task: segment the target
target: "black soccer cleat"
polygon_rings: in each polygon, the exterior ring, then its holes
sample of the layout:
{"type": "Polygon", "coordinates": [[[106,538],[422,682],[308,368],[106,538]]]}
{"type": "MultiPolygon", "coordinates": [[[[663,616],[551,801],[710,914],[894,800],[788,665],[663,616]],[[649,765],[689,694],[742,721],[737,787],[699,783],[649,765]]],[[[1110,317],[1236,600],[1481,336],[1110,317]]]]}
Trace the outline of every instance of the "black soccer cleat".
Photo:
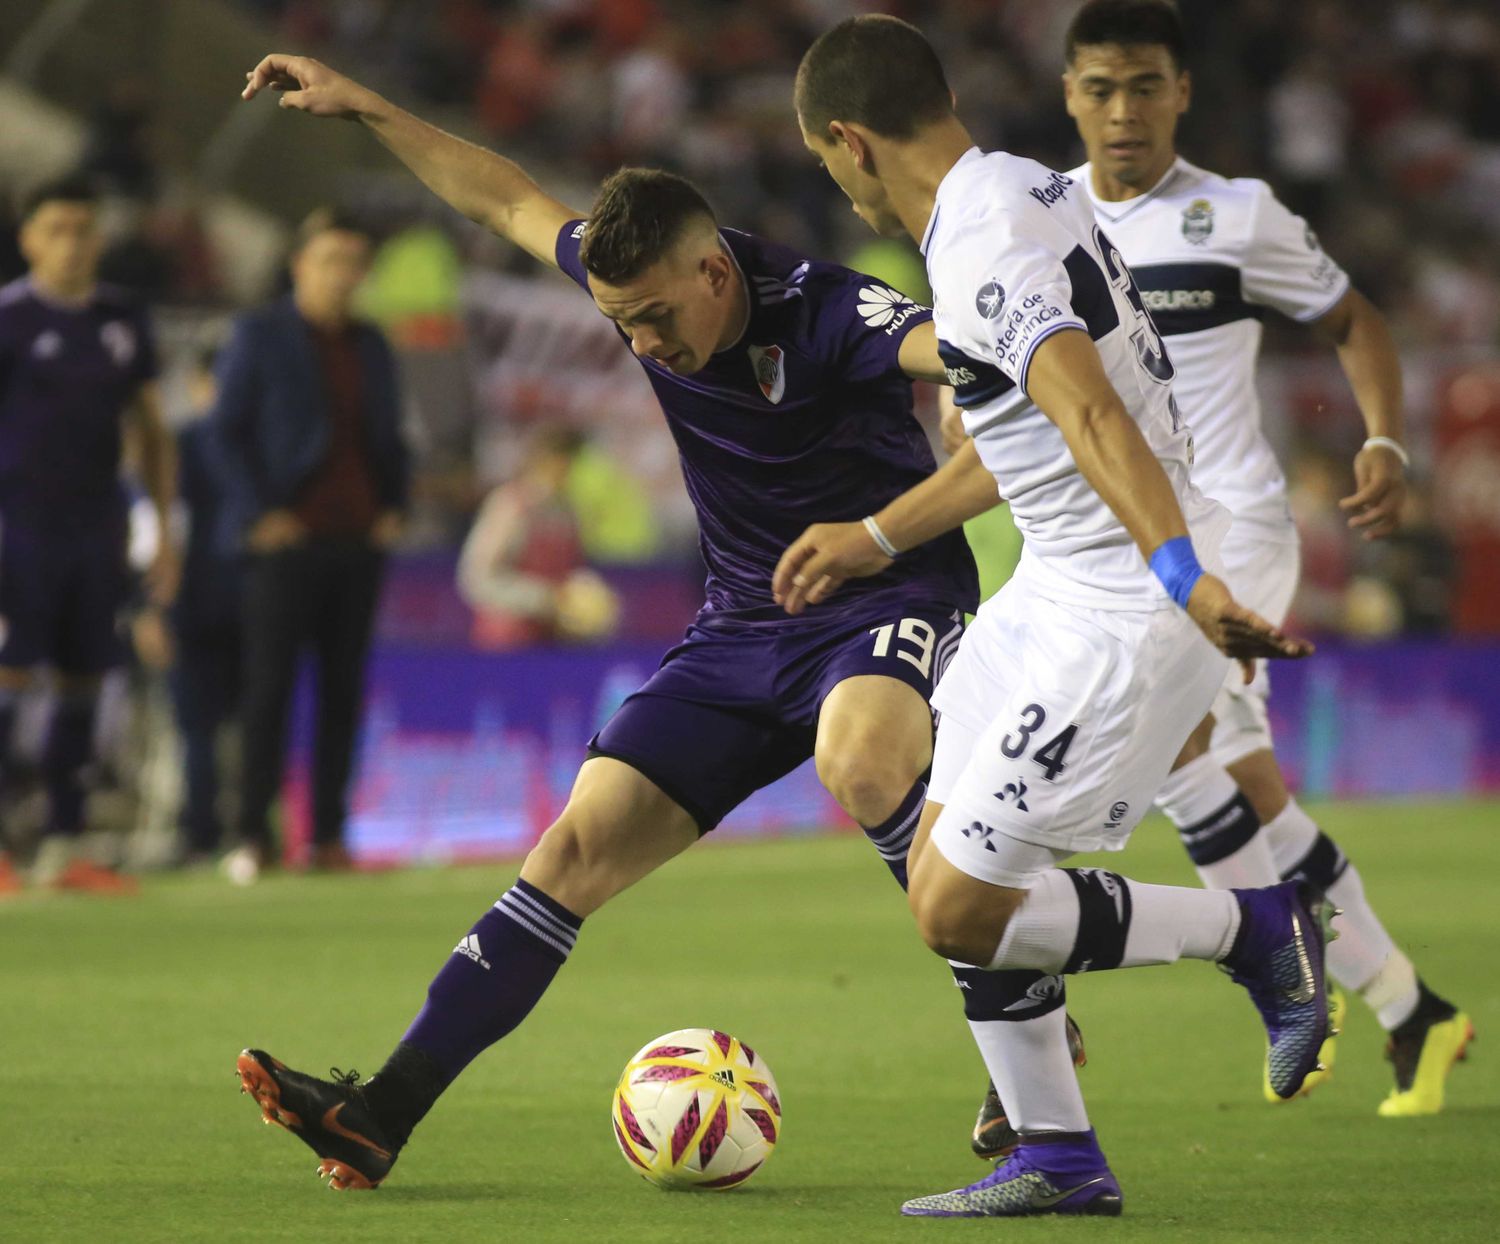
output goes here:
{"type": "Polygon", "coordinates": [[[370,1190],[378,1186],[392,1168],[401,1147],[375,1120],[355,1073],[331,1069],[332,1081],[324,1081],[293,1070],[263,1051],[247,1048],[238,1056],[236,1066],[242,1092],[251,1094],[261,1108],[264,1123],[279,1125],[295,1134],[321,1158],[318,1174],[329,1179],[329,1188],[370,1190]]]}
{"type": "MultiPolygon", "coordinates": [[[[971,1137],[972,1151],[982,1160],[991,1161],[1010,1155],[1019,1143],[1019,1136],[1008,1120],[1004,1106],[993,1083],[989,1082],[971,1137]]],[[[1081,1030],[1069,1014],[1065,1023],[1070,1053],[1075,1066],[1082,1068],[1087,1061],[1081,1030]]]]}

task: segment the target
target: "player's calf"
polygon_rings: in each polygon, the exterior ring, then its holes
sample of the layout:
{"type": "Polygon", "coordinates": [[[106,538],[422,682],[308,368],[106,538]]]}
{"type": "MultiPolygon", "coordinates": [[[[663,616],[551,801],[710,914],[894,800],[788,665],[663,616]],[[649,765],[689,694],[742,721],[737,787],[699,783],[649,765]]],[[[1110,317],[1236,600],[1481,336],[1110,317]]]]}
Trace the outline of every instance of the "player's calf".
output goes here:
{"type": "Polygon", "coordinates": [[[859,824],[903,889],[908,885],[907,857],[928,791],[922,777],[932,758],[931,712],[924,698],[906,683],[883,675],[845,678],[829,695],[821,709],[814,757],[819,779],[836,801],[859,824]]]}
{"type": "Polygon", "coordinates": [[[692,845],[699,837],[699,828],[686,811],[638,770],[614,758],[597,756],[583,764],[566,807],[527,856],[520,876],[578,917],[587,917],[613,897],[692,845]]]}

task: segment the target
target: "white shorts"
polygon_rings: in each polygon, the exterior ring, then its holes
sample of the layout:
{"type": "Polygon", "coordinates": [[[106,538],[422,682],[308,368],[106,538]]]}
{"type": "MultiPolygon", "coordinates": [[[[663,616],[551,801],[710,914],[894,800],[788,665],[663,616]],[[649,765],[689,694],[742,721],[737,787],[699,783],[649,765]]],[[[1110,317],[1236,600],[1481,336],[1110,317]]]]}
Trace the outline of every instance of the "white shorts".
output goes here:
{"type": "MultiPolygon", "coordinates": [[[[1275,532],[1247,523],[1234,523],[1219,549],[1227,582],[1236,600],[1278,626],[1285,620],[1300,577],[1300,548],[1293,525],[1275,532]]],[[[1257,661],[1254,680],[1246,685],[1239,665],[1234,663],[1212,707],[1215,723],[1210,746],[1215,759],[1227,767],[1256,751],[1272,749],[1272,742],[1267,707],[1269,692],[1268,662],[1257,661]]]]}
{"type": "Polygon", "coordinates": [[[940,717],[928,798],[945,806],[931,837],[943,855],[964,873],[995,884],[1023,888],[1066,855],[1084,851],[1121,849],[1152,802],[1192,729],[1205,717],[1230,665],[1181,610],[1132,611],[1096,610],[1061,604],[1035,593],[1023,575],[1014,578],[980,610],[932,698],[940,717]]]}

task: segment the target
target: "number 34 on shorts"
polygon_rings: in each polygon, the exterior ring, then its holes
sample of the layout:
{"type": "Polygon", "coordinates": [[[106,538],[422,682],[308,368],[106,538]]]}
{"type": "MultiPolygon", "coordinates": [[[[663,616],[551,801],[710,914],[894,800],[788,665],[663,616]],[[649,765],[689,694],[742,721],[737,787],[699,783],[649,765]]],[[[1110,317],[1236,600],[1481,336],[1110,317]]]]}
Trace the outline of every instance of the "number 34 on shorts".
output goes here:
{"type": "Polygon", "coordinates": [[[1045,781],[1054,782],[1067,766],[1067,754],[1078,731],[1078,724],[1069,724],[1045,742],[1038,742],[1048,721],[1047,711],[1041,704],[1031,703],[1023,709],[1021,719],[1013,731],[1007,731],[999,745],[1001,754],[1009,760],[1018,760],[1028,755],[1041,768],[1045,781]]]}
{"type": "Polygon", "coordinates": [[[976,740],[952,801],[989,824],[1008,824],[1022,839],[1051,842],[1052,833],[1060,831],[1069,836],[1089,828],[1108,836],[1120,829],[1129,805],[1118,801],[1121,792],[1108,777],[1110,766],[1105,763],[1102,774],[1090,744],[1090,727],[1039,700],[1025,699],[1002,710],[976,740]],[[1100,808],[1101,798],[1116,806],[1100,808]],[[1116,787],[1106,797],[1105,785],[1116,787]]]}

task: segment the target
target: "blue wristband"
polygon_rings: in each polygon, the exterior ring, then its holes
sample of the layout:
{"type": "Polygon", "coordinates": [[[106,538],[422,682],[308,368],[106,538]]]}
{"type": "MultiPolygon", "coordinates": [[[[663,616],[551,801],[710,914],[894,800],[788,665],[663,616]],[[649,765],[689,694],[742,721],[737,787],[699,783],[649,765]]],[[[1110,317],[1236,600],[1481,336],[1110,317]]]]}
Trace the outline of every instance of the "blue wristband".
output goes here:
{"type": "Polygon", "coordinates": [[[1192,589],[1205,572],[1197,559],[1190,537],[1183,536],[1167,540],[1158,547],[1150,558],[1149,566],[1171,598],[1181,607],[1186,608],[1192,589]]]}

